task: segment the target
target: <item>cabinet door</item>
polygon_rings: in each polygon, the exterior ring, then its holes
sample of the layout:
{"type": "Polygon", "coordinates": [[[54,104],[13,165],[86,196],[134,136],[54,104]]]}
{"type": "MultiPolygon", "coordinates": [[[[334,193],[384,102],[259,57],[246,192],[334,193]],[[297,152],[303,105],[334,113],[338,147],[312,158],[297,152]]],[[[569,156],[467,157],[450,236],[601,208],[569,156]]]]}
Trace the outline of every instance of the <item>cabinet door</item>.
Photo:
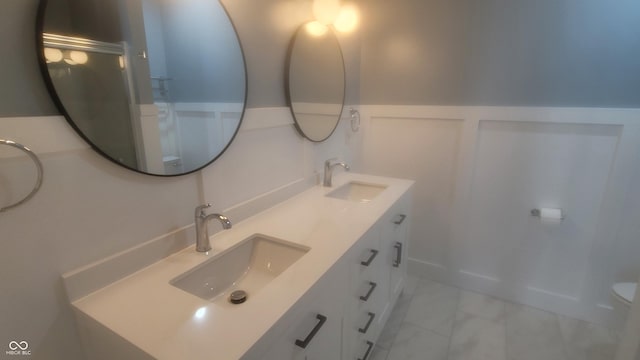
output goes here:
{"type": "Polygon", "coordinates": [[[409,217],[407,211],[399,211],[392,221],[391,225],[392,231],[391,241],[389,245],[391,252],[391,258],[390,291],[390,299],[393,303],[398,298],[404,286],[404,282],[406,278],[407,270],[407,257],[409,217]]]}
{"type": "Polygon", "coordinates": [[[259,358],[266,360],[316,360],[341,359],[342,331],[342,319],[344,308],[344,301],[347,288],[347,281],[344,275],[346,271],[343,263],[339,262],[327,272],[287,315],[287,329],[284,335],[275,341],[267,352],[259,358]]]}
{"type": "Polygon", "coordinates": [[[402,198],[398,200],[390,210],[388,210],[380,221],[381,231],[381,246],[385,253],[386,276],[388,277],[388,295],[384,312],[380,320],[384,323],[403,288],[407,272],[407,263],[408,231],[410,219],[409,215],[410,205],[410,198],[409,194],[405,194],[402,198]]]}

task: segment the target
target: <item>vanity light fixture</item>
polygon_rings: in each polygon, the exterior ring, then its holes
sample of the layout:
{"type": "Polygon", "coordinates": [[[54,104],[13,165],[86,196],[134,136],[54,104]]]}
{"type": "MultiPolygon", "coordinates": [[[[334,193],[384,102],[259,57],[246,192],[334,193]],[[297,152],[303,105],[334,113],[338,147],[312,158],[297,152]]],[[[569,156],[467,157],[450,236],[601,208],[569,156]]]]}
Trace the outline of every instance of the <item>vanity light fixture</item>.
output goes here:
{"type": "Polygon", "coordinates": [[[69,52],[69,58],[76,64],[81,64],[79,65],[86,64],[88,61],[88,56],[86,52],[82,51],[78,51],[74,50],[69,52]]]}
{"type": "Polygon", "coordinates": [[[307,29],[309,33],[315,36],[321,36],[325,33],[320,31],[320,25],[324,25],[326,26],[333,25],[336,30],[340,32],[346,33],[354,31],[356,29],[359,22],[359,16],[357,8],[353,4],[341,5],[340,0],[314,0],[312,8],[316,21],[310,24],[318,23],[316,24],[313,30],[307,29]]]}
{"type": "Polygon", "coordinates": [[[200,307],[194,314],[194,319],[200,320],[204,318],[205,318],[207,312],[207,308],[205,307],[200,307]]]}
{"type": "Polygon", "coordinates": [[[359,17],[357,8],[353,5],[349,4],[342,7],[333,24],[336,30],[340,32],[347,33],[354,31],[357,27],[359,22],[359,17]]]}
{"type": "Polygon", "coordinates": [[[70,65],[82,65],[88,63],[88,54],[84,51],[79,51],[75,50],[71,51],[63,51],[59,49],[53,48],[44,48],[44,55],[47,63],[55,63],[63,61],[70,65]]]}
{"type": "Polygon", "coordinates": [[[340,0],[314,0],[312,8],[313,9],[313,13],[317,21],[326,25],[332,24],[337,17],[340,12],[341,7],[340,0]]]}
{"type": "Polygon", "coordinates": [[[320,37],[324,36],[327,32],[328,31],[328,27],[324,24],[318,21],[312,21],[305,25],[305,29],[309,35],[316,37],[320,37]]]}
{"type": "Polygon", "coordinates": [[[62,51],[58,49],[48,47],[44,49],[45,60],[46,58],[47,63],[53,63],[62,61],[64,57],[62,51]]]}

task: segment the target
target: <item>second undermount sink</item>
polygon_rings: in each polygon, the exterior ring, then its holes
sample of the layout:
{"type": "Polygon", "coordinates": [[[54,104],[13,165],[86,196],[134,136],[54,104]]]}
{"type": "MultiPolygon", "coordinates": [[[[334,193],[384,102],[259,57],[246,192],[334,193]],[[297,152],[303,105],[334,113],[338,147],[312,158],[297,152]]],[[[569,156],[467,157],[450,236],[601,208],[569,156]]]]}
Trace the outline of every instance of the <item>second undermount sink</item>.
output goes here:
{"type": "Polygon", "coordinates": [[[232,293],[236,290],[243,290],[247,295],[247,300],[288,268],[310,250],[311,248],[260,234],[255,234],[224,251],[202,264],[170,281],[172,285],[208,301],[219,301],[227,302],[227,295],[232,293]]]}
{"type": "Polygon", "coordinates": [[[343,185],[327,194],[326,196],[346,200],[365,203],[371,201],[383,191],[386,189],[386,185],[368,183],[352,181],[343,185]]]}

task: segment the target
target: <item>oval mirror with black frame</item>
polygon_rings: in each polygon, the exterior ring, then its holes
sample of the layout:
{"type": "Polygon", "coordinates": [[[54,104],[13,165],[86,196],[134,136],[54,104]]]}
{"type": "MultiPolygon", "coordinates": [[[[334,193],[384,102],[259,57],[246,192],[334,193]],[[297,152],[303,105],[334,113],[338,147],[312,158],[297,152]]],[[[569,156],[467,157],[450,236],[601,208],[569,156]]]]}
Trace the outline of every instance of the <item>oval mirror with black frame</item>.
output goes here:
{"type": "Polygon", "coordinates": [[[225,151],[238,132],[245,109],[247,88],[246,64],[237,33],[223,5],[216,0],[41,0],[37,24],[37,41],[42,73],[54,101],[74,129],[98,152],[110,160],[137,172],[160,176],[174,176],[194,172],[210,164],[225,151]]]}
{"type": "Polygon", "coordinates": [[[289,49],[286,85],[288,102],[298,130],[304,137],[314,142],[320,142],[329,138],[335,130],[340,120],[344,104],[345,92],[345,68],[341,48],[336,35],[330,27],[325,27],[316,22],[311,22],[300,27],[294,36],[289,49]]]}

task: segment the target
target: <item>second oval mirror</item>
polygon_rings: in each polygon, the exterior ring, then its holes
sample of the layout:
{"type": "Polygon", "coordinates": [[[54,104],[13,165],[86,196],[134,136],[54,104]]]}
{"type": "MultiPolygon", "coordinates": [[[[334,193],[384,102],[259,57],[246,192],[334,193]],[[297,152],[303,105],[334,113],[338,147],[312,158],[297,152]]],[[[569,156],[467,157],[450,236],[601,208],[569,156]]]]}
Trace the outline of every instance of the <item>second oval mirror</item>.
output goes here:
{"type": "Polygon", "coordinates": [[[340,119],[344,103],[345,91],[345,71],[342,53],[337,37],[330,27],[325,27],[316,22],[312,22],[300,27],[293,38],[289,52],[286,87],[288,100],[298,131],[309,140],[316,142],[324,141],[333,133],[340,119]]]}
{"type": "Polygon", "coordinates": [[[41,68],[49,89],[60,110],[74,128],[99,153],[120,165],[139,172],[155,175],[178,175],[193,172],[209,164],[224,152],[237,133],[245,107],[247,81],[243,54],[236,32],[222,4],[217,0],[41,0],[38,24],[41,68]]]}

